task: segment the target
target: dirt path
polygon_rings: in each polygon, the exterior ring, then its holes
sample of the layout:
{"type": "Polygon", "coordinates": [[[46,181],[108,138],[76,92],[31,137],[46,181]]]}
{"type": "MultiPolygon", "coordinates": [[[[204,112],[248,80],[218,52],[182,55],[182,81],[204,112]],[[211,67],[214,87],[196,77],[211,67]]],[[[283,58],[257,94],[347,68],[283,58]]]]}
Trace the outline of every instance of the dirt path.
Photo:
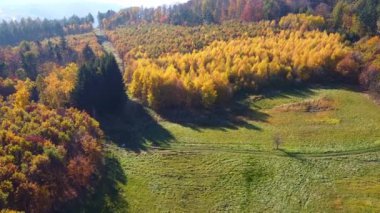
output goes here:
{"type": "MultiPolygon", "coordinates": [[[[301,153],[287,152],[286,150],[270,151],[251,150],[239,149],[218,148],[206,147],[200,147],[193,146],[189,147],[175,147],[171,148],[155,147],[149,148],[141,153],[147,153],[154,152],[164,154],[175,154],[198,153],[229,153],[254,155],[286,157],[290,157],[301,160],[306,159],[323,159],[342,158],[353,156],[358,156],[365,155],[371,153],[375,153],[380,152],[380,146],[377,146],[363,149],[343,151],[341,152],[314,153],[301,153]]],[[[115,146],[115,144],[112,145],[108,144],[105,146],[115,146]]],[[[119,147],[120,149],[129,152],[123,148],[119,147]]]]}
{"type": "Polygon", "coordinates": [[[370,153],[380,152],[380,146],[373,147],[364,149],[353,150],[338,152],[316,153],[300,153],[288,152],[284,150],[272,151],[265,151],[245,150],[221,148],[208,148],[196,147],[198,148],[192,147],[186,148],[180,147],[182,148],[166,149],[159,148],[154,150],[158,150],[162,152],[177,152],[181,153],[186,152],[192,153],[190,152],[224,152],[242,154],[266,155],[286,156],[295,158],[300,159],[305,159],[318,158],[316,159],[325,158],[336,158],[352,156],[364,155],[370,153]]]}
{"type": "Polygon", "coordinates": [[[118,64],[119,68],[123,74],[124,71],[124,64],[122,59],[117,51],[114,47],[112,43],[110,42],[106,36],[104,31],[99,29],[95,29],[94,32],[97,38],[99,43],[103,48],[106,52],[114,55],[118,64]]]}

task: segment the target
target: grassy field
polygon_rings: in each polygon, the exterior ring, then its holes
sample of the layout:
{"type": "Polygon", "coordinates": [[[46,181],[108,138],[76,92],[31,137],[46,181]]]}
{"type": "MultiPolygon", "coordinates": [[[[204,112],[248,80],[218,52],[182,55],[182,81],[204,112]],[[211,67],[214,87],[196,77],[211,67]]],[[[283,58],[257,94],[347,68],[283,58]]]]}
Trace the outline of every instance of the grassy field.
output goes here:
{"type": "Polygon", "coordinates": [[[159,115],[150,112],[143,118],[135,113],[124,118],[110,116],[102,121],[106,134],[117,143],[108,145],[107,149],[117,159],[121,171],[125,176],[125,180],[118,182],[119,193],[117,200],[105,197],[108,209],[121,212],[209,212],[371,212],[380,212],[380,107],[375,104],[365,94],[344,88],[310,88],[290,91],[270,91],[262,97],[241,97],[232,105],[211,113],[183,112],[167,113],[159,115]],[[279,135],[283,143],[278,150],[274,150],[273,139],[274,135],[279,135]],[[135,118],[146,124],[139,128],[130,124],[135,118]]]}

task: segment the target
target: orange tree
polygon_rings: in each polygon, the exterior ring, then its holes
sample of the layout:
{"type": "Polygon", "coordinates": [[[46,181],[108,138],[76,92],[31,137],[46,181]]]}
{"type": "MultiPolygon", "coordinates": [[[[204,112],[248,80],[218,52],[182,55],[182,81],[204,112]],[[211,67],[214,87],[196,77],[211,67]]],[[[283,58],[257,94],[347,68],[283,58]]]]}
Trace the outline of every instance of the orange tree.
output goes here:
{"type": "Polygon", "coordinates": [[[6,101],[0,99],[0,209],[12,209],[20,211],[37,212],[50,212],[61,208],[63,204],[78,198],[89,192],[99,179],[102,165],[102,147],[101,143],[102,133],[97,122],[88,115],[73,109],[52,110],[40,104],[31,104],[21,105],[16,101],[21,97],[28,97],[28,90],[22,89],[24,85],[18,85],[19,90],[6,101]]]}

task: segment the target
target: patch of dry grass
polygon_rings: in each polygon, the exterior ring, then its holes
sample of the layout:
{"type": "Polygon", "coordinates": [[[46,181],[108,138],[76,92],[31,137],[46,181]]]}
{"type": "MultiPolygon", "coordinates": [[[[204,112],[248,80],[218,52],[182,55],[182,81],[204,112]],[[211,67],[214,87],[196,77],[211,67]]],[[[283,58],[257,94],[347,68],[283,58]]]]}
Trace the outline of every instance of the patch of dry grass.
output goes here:
{"type": "Polygon", "coordinates": [[[304,101],[295,103],[286,104],[275,107],[274,110],[280,112],[321,112],[334,110],[336,109],[334,100],[330,98],[326,97],[321,97],[323,98],[308,100],[304,101]]]}

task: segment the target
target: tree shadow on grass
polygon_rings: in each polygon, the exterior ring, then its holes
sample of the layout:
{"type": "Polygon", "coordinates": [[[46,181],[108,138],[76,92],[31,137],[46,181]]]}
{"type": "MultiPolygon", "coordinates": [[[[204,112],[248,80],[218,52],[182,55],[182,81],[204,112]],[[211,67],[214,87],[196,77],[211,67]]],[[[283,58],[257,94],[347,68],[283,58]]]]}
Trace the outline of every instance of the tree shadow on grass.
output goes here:
{"type": "Polygon", "coordinates": [[[128,208],[128,203],[125,197],[121,196],[122,190],[122,186],[127,184],[127,177],[117,158],[113,156],[109,155],[105,159],[105,167],[103,172],[103,176],[90,201],[85,208],[85,212],[126,212],[128,208]]]}
{"type": "Polygon", "coordinates": [[[338,89],[342,90],[359,92],[363,92],[363,88],[361,88],[357,85],[346,84],[340,83],[328,83],[324,84],[305,84],[295,85],[287,87],[278,88],[278,89],[274,88],[267,90],[262,93],[265,97],[266,98],[270,99],[281,98],[290,98],[294,97],[303,98],[308,98],[316,94],[315,89],[338,89]]]}
{"type": "Polygon", "coordinates": [[[207,109],[200,110],[178,109],[172,109],[162,110],[157,113],[165,120],[199,131],[202,129],[215,129],[223,131],[234,130],[240,128],[244,128],[252,130],[261,131],[261,128],[253,124],[252,122],[266,122],[269,116],[269,115],[263,112],[257,111],[252,109],[249,104],[247,104],[235,98],[230,104],[223,106],[219,106],[211,110],[205,110],[207,109]]]}
{"type": "Polygon", "coordinates": [[[101,177],[99,181],[92,192],[83,197],[79,200],[74,201],[65,206],[60,212],[102,212],[106,213],[117,212],[126,212],[128,208],[128,203],[125,197],[122,196],[122,192],[123,188],[121,188],[127,184],[127,177],[124,172],[123,168],[122,168],[118,159],[110,154],[106,154],[104,161],[104,166],[101,171],[101,177]]]}
{"type": "Polygon", "coordinates": [[[98,119],[107,139],[112,141],[121,147],[126,148],[132,151],[139,152],[147,150],[148,146],[169,146],[171,142],[174,138],[171,133],[161,126],[149,113],[142,105],[131,100],[128,100],[122,109],[117,110],[111,113],[104,114],[99,116],[98,119]]]}
{"type": "Polygon", "coordinates": [[[284,156],[295,159],[299,161],[303,162],[306,160],[299,154],[301,153],[290,152],[282,148],[279,148],[281,149],[278,149],[282,154],[283,152],[284,156]]]}
{"type": "Polygon", "coordinates": [[[284,89],[276,90],[275,89],[267,90],[267,91],[263,93],[265,97],[266,98],[270,99],[281,98],[290,98],[294,97],[303,98],[307,98],[314,95],[315,93],[312,89],[317,87],[295,86],[297,87],[282,88],[284,89]]]}

